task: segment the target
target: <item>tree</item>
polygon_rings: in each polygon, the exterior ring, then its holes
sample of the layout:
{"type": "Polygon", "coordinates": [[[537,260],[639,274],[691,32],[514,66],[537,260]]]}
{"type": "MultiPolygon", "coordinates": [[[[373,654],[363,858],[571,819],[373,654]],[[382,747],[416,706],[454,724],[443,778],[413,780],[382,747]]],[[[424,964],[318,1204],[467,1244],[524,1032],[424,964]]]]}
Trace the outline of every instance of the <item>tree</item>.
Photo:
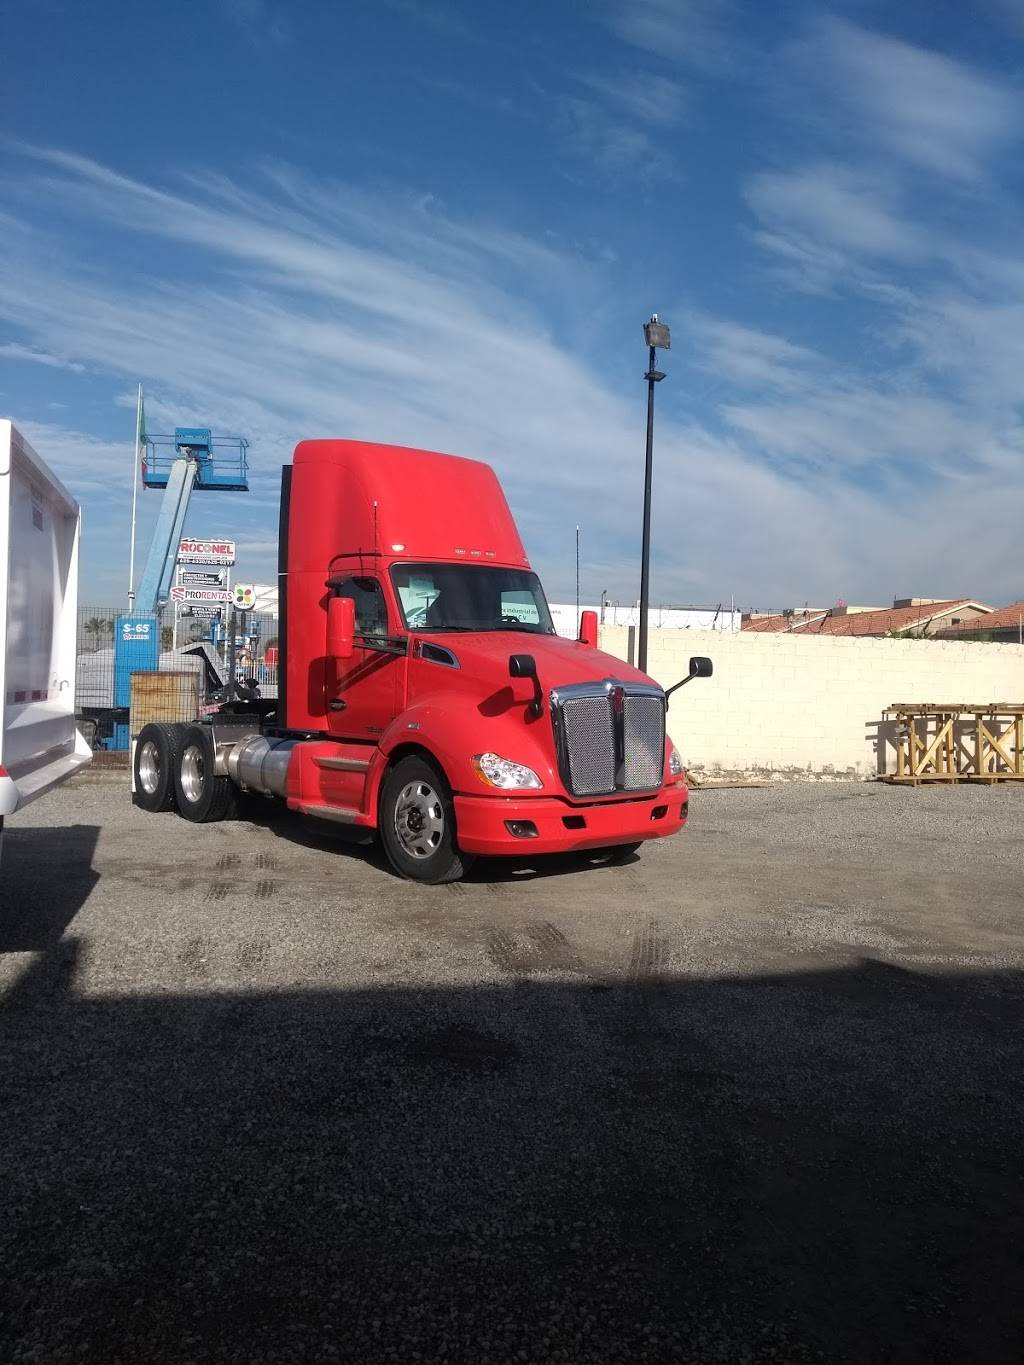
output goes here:
{"type": "Polygon", "coordinates": [[[162,626],[160,636],[161,649],[165,651],[172,649],[174,639],[174,634],[172,626],[162,626]]]}
{"type": "Polygon", "coordinates": [[[106,627],[106,623],[105,619],[97,616],[93,616],[84,622],[83,630],[93,637],[93,649],[98,651],[100,637],[105,633],[106,627]]]}

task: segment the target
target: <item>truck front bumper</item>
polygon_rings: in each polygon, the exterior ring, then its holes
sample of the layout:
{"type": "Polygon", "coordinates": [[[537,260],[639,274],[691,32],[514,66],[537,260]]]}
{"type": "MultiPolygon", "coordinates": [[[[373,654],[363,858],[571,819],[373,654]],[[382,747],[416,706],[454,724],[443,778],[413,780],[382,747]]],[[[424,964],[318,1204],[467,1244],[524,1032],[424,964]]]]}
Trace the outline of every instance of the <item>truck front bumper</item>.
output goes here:
{"type": "Polygon", "coordinates": [[[560,798],[455,795],[458,846],[465,852],[484,856],[525,856],[601,848],[673,835],[685,824],[689,790],[683,783],[666,786],[649,797],[576,806],[560,798]]]}

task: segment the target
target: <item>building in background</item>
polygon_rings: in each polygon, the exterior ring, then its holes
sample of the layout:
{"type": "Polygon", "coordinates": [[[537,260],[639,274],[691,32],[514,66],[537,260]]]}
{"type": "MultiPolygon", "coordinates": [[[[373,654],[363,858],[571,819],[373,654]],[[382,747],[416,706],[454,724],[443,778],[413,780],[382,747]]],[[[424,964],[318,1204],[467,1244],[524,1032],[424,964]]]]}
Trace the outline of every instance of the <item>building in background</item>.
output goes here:
{"type": "Polygon", "coordinates": [[[769,615],[745,614],[742,621],[742,630],[746,632],[773,633],[789,632],[810,635],[886,637],[899,636],[915,637],[936,636],[941,630],[966,626],[984,619],[994,612],[992,606],[970,599],[895,598],[892,608],[850,607],[843,603],[824,609],[800,608],[769,615]]]}
{"type": "Polygon", "coordinates": [[[934,632],[934,638],[941,640],[966,640],[1024,644],[1024,600],[1020,600],[988,614],[946,625],[934,632]]]}

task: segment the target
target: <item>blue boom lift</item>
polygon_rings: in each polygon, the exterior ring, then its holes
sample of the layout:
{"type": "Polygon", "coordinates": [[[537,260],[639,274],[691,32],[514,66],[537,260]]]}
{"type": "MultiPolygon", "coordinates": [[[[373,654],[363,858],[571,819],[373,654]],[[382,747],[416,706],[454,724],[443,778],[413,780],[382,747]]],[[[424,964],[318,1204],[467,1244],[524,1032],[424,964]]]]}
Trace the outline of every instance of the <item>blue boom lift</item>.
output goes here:
{"type": "Polygon", "coordinates": [[[128,749],[130,740],[128,711],[131,699],[131,674],[157,669],[161,642],[158,611],[168,599],[189,501],[192,491],[248,492],[248,442],[242,437],[214,437],[208,428],[178,428],[172,435],[144,435],[142,478],[144,487],[164,490],[161,508],[132,611],[116,620],[114,650],[114,733],[105,743],[113,749],[128,749]]]}

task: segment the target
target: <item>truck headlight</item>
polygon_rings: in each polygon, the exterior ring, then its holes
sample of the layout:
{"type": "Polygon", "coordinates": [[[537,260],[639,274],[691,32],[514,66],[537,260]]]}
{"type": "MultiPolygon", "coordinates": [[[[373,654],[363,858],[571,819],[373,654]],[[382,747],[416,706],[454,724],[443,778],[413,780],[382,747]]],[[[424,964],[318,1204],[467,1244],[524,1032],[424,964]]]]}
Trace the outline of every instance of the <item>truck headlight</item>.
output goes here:
{"type": "Polygon", "coordinates": [[[517,790],[538,789],[542,788],[542,782],[536,773],[527,766],[513,762],[494,753],[488,752],[474,756],[473,763],[481,780],[487,785],[504,790],[517,790]]]}
{"type": "Polygon", "coordinates": [[[679,753],[675,746],[670,742],[669,765],[669,772],[671,777],[678,778],[685,776],[685,770],[683,762],[679,753]]]}

